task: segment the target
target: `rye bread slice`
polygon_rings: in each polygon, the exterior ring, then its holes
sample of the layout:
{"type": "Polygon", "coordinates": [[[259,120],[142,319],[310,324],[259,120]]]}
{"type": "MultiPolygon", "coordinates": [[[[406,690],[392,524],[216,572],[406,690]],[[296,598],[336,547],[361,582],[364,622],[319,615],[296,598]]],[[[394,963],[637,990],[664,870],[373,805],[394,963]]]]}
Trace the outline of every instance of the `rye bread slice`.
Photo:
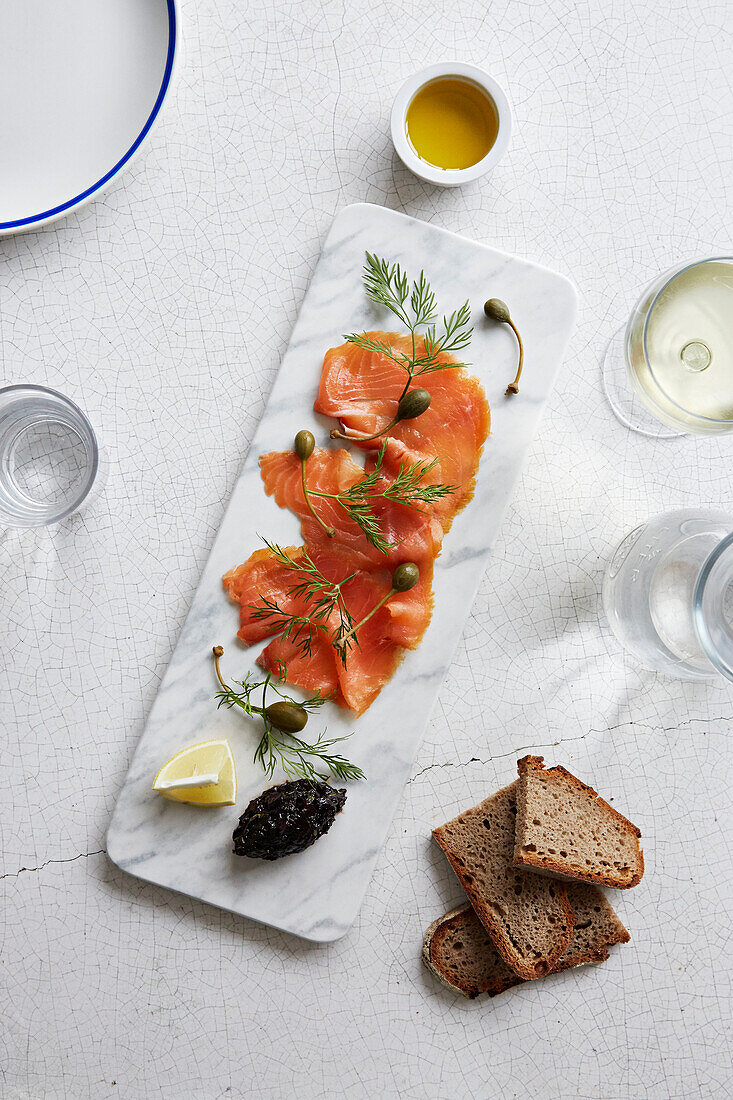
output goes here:
{"type": "Polygon", "coordinates": [[[539,977],[548,972],[568,947],[573,929],[573,916],[564,884],[513,867],[517,781],[432,832],[447,857],[477,914],[507,965],[520,977],[527,980],[539,977]]]}
{"type": "Polygon", "coordinates": [[[550,876],[624,889],[638,885],[644,870],[643,853],[639,845],[640,831],[589,787],[561,766],[544,769],[543,757],[527,756],[518,761],[519,781],[513,864],[550,876]]]}
{"type": "MultiPolygon", "coordinates": [[[[442,983],[471,1000],[483,992],[492,997],[523,982],[504,962],[471,906],[467,905],[454,910],[432,923],[426,933],[423,946],[423,960],[431,971],[442,983]]],[[[590,963],[598,963],[607,960],[610,946],[630,941],[629,935],[603,893],[592,885],[574,883],[567,886],[568,896],[577,918],[570,945],[550,972],[555,972],[590,963]]]]}
{"type": "Polygon", "coordinates": [[[497,951],[491,938],[471,906],[467,904],[457,908],[432,922],[425,934],[422,952],[422,959],[435,977],[448,987],[471,999],[487,992],[491,998],[523,981],[504,961],[497,951]]]}

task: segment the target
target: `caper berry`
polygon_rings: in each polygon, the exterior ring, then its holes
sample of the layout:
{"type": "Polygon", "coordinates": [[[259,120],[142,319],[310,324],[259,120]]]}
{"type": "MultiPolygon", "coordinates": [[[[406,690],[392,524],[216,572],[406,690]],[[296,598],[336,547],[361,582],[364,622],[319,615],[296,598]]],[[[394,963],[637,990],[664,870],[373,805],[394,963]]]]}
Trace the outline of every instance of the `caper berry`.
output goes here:
{"type": "Polygon", "coordinates": [[[505,302],[497,298],[491,298],[484,304],[484,312],[489,319],[500,323],[504,323],[511,327],[517,339],[519,351],[519,359],[515,378],[508,386],[505,392],[505,396],[514,395],[519,392],[519,381],[522,373],[524,353],[522,338],[515,323],[511,318],[509,309],[505,302]]]}
{"type": "Polygon", "coordinates": [[[295,435],[294,448],[296,454],[301,461],[307,460],[313,452],[315,447],[315,439],[313,434],[307,430],[301,430],[295,435]]]}
{"type": "Polygon", "coordinates": [[[420,388],[416,388],[409,391],[400,401],[398,405],[397,416],[397,420],[413,419],[423,414],[430,407],[431,395],[427,390],[420,388]]]}
{"type": "Polygon", "coordinates": [[[415,586],[418,582],[420,577],[419,568],[415,563],[407,562],[400,565],[395,569],[392,579],[392,588],[397,592],[404,592],[409,590],[415,586]]]}
{"type": "Polygon", "coordinates": [[[497,298],[492,298],[487,300],[484,306],[484,310],[485,314],[488,318],[497,322],[506,323],[510,322],[510,312],[508,307],[505,302],[497,298]]]}
{"type": "Polygon", "coordinates": [[[298,733],[306,726],[308,716],[306,710],[297,704],[284,701],[278,701],[265,708],[265,715],[272,726],[285,733],[298,733]]]}

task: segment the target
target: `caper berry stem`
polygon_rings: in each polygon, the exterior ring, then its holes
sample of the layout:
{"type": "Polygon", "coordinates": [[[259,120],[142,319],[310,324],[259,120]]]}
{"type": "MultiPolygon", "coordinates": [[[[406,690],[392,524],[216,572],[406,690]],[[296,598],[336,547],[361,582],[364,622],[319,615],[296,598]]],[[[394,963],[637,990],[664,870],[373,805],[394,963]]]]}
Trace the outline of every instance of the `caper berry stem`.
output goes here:
{"type": "Polygon", "coordinates": [[[517,370],[514,380],[510,383],[505,392],[505,396],[519,393],[519,380],[522,374],[524,353],[523,350],[523,343],[517,327],[510,318],[506,323],[511,327],[515,334],[518,343],[519,353],[519,358],[517,370]]]}
{"type": "Polygon", "coordinates": [[[214,658],[216,675],[221,685],[224,690],[231,690],[222,677],[219,662],[220,658],[223,654],[224,651],[222,646],[218,645],[213,647],[213,654],[214,658]]]}
{"type": "Polygon", "coordinates": [[[338,639],[338,645],[341,646],[364,625],[368,622],[397,591],[395,588],[391,588],[387,594],[377,603],[367,615],[362,618],[359,623],[351,627],[351,629],[338,639]]]}
{"type": "Polygon", "coordinates": [[[385,595],[360,622],[350,628],[337,642],[340,647],[380,610],[380,609],[393,595],[407,591],[416,585],[420,576],[418,567],[413,563],[403,563],[395,569],[392,579],[392,587],[385,595]]]}
{"type": "Polygon", "coordinates": [[[400,420],[400,416],[395,416],[392,421],[379,431],[371,435],[363,436],[354,436],[343,433],[338,429],[331,429],[330,436],[331,439],[342,439],[354,442],[362,442],[374,440],[384,435],[392,429],[400,420]]]}
{"type": "Polygon", "coordinates": [[[329,538],[334,538],[335,530],[327,525],[315,511],[309,496],[309,491],[307,483],[306,465],[315,448],[315,439],[312,433],[306,429],[302,429],[295,436],[293,449],[301,463],[301,478],[303,493],[306,505],[313,516],[323,529],[329,538]]]}
{"type": "Polygon", "coordinates": [[[310,512],[329,538],[335,537],[335,529],[325,523],[317,513],[313,506],[307,484],[307,476],[306,472],[307,458],[301,459],[301,481],[305,502],[310,512]]]}
{"type": "MultiPolygon", "coordinates": [[[[213,651],[216,675],[222,687],[225,691],[232,691],[230,687],[224,680],[221,673],[219,661],[224,651],[222,646],[218,645],[213,647],[213,651]]],[[[256,713],[264,715],[264,710],[251,704],[251,710],[256,713]]]]}

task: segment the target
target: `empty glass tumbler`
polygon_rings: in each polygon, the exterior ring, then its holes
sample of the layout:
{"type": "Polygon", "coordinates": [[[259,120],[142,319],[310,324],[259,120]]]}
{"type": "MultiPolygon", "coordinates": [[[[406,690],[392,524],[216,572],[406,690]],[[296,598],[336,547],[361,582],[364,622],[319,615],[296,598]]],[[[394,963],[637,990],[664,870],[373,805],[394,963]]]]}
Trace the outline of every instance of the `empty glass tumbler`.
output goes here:
{"type": "Polygon", "coordinates": [[[719,673],[733,680],[733,515],[710,510],[680,509],[654,518],[630,532],[621,542],[613,556],[603,581],[603,604],[611,628],[623,647],[638,660],[640,666],[684,679],[712,679],[719,673]]]}
{"type": "Polygon", "coordinates": [[[0,527],[24,528],[44,526],[59,521],[78,509],[89,493],[97,473],[99,458],[96,438],[88,419],[73,402],[53,390],[34,385],[17,385],[0,389],[0,527]]]}

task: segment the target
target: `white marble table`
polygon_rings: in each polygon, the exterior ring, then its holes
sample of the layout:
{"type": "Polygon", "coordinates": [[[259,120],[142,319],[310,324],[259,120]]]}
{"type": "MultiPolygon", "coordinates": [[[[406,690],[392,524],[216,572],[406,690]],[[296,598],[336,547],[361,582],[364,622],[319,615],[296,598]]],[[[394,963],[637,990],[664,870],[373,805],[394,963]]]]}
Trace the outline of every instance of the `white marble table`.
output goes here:
{"type": "Polygon", "coordinates": [[[599,620],[598,590],[604,562],[620,534],[651,513],[682,504],[731,502],[731,440],[648,441],[622,430],[603,401],[597,367],[607,339],[627,314],[639,286],[677,259],[729,250],[733,168],[730,66],[731,8],[724,0],[453,5],[281,4],[186,3],[185,55],[176,95],[148,150],[107,198],[48,231],[0,244],[1,382],[47,382],[81,401],[99,426],[108,462],[106,491],[91,508],[50,533],[0,533],[0,702],[4,748],[0,813],[3,895],[0,926],[0,1094],[4,1097],[259,1097],[449,1098],[496,1097],[719,1098],[731,1094],[729,946],[732,687],[674,682],[626,665],[599,620]],[[357,922],[347,937],[330,946],[312,945],[130,878],[110,865],[102,849],[108,819],[335,210],[363,199],[386,205],[566,272],[580,288],[580,324],[357,922]],[[490,1001],[465,1002],[437,989],[418,961],[422,929],[460,894],[441,856],[428,844],[429,827],[511,777],[516,756],[529,749],[566,764],[628,809],[643,830],[648,870],[643,885],[617,901],[633,940],[597,971],[568,973],[490,1001]],[[486,65],[506,87],[516,113],[511,152],[488,180],[455,192],[436,191],[409,176],[391,154],[386,122],[392,92],[417,65],[453,56],[486,65]]]}

